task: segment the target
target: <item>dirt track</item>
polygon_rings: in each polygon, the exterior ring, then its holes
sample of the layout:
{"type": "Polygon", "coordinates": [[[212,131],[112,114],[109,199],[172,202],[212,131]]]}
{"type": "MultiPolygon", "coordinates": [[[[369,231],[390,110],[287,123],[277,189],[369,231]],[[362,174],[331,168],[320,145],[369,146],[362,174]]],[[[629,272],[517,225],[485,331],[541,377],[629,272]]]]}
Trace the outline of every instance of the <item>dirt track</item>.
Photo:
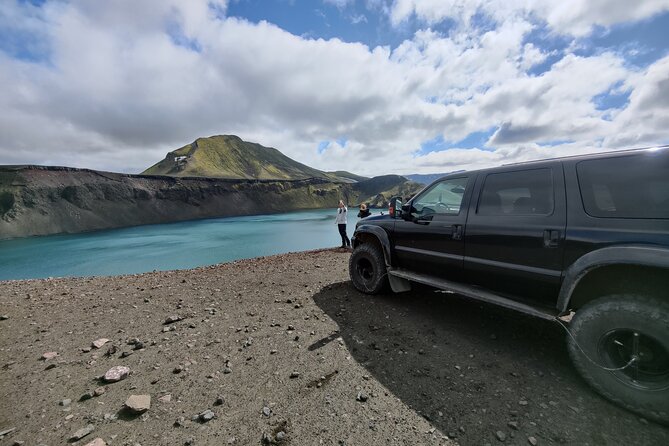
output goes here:
{"type": "Polygon", "coordinates": [[[27,446],[64,444],[75,431],[92,423],[95,431],[74,444],[84,445],[98,436],[110,445],[261,444],[263,438],[291,445],[448,444],[447,435],[463,445],[502,444],[497,435],[505,437],[504,444],[526,445],[530,436],[540,444],[669,445],[669,429],[643,420],[599,398],[580,379],[568,361],[562,330],[557,325],[419,288],[407,294],[370,297],[354,291],[347,279],[348,252],[332,250],[270,257],[187,271],[163,272],[117,278],[65,279],[0,283],[0,314],[10,318],[0,321],[0,429],[17,428],[0,441],[1,446],[23,440],[27,446]],[[123,402],[132,394],[151,394],[151,408],[139,417],[122,410],[123,402]],[[94,379],[116,365],[128,366],[132,371],[128,379],[107,385],[94,379]],[[210,408],[216,417],[210,421],[191,421],[192,417],[210,408]],[[103,394],[80,402],[81,395],[104,386],[103,394]],[[101,348],[85,352],[98,337],[111,339],[101,348]],[[39,356],[53,350],[59,355],[45,362],[39,356]],[[144,343],[139,350],[126,342],[133,337],[144,343]],[[163,324],[173,314],[185,319],[169,324],[163,324]]]}

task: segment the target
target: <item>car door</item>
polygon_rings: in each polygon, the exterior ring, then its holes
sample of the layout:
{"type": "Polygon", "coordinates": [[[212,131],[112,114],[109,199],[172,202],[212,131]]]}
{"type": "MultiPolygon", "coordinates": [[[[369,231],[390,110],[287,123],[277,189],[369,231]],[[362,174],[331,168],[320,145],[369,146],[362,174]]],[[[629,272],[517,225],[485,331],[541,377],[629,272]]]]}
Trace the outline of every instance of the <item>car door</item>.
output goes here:
{"type": "Polygon", "coordinates": [[[473,184],[470,175],[460,175],[440,180],[431,185],[403,207],[403,215],[396,222],[393,234],[393,240],[398,266],[417,272],[429,274],[445,278],[452,278],[461,276],[463,269],[464,243],[464,227],[467,216],[467,207],[473,184]]]}
{"type": "Polygon", "coordinates": [[[466,229],[465,246],[465,269],[469,281],[504,294],[527,297],[537,300],[554,303],[561,281],[566,223],[566,211],[563,168],[560,162],[528,166],[519,166],[497,169],[480,174],[475,189],[466,229]]]}

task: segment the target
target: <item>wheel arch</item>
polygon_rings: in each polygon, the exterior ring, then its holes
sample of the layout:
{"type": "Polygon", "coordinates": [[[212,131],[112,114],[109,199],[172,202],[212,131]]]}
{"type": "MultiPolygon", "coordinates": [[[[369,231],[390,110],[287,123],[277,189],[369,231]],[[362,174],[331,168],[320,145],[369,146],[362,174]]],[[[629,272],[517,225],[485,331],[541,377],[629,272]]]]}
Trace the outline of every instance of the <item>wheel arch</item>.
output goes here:
{"type": "Polygon", "coordinates": [[[388,267],[392,266],[392,256],[389,238],[387,232],[382,228],[372,225],[360,225],[355,232],[352,241],[352,246],[354,249],[359,245],[363,243],[376,243],[381,247],[386,265],[388,267]]]}
{"type": "Polygon", "coordinates": [[[657,295],[663,290],[669,289],[669,249],[651,246],[617,246],[604,248],[589,253],[580,258],[567,269],[560,291],[556,308],[562,312],[579,308],[589,301],[608,294],[631,293],[642,293],[657,295]]]}

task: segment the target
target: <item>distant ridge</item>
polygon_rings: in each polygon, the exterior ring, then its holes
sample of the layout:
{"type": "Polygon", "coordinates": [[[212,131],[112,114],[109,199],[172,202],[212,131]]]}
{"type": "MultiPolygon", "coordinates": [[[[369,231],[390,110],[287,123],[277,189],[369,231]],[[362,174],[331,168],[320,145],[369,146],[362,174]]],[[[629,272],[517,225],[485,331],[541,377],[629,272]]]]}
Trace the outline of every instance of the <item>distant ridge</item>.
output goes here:
{"type": "Polygon", "coordinates": [[[219,135],[206,138],[199,138],[192,143],[168,153],[163,160],[145,170],[142,174],[153,175],[163,175],[183,177],[205,177],[214,178],[247,179],[297,180],[311,178],[324,178],[332,180],[333,176],[300,163],[286,156],[276,149],[245,141],[235,135],[219,135]]]}
{"type": "Polygon", "coordinates": [[[454,171],[450,172],[443,173],[425,174],[417,174],[403,175],[408,179],[417,183],[427,185],[440,178],[444,176],[448,175],[452,173],[461,172],[459,171],[454,171]]]}
{"type": "Polygon", "coordinates": [[[345,171],[331,171],[326,173],[328,173],[328,174],[341,179],[349,180],[353,182],[360,182],[365,181],[371,179],[368,177],[366,177],[358,175],[345,171]]]}

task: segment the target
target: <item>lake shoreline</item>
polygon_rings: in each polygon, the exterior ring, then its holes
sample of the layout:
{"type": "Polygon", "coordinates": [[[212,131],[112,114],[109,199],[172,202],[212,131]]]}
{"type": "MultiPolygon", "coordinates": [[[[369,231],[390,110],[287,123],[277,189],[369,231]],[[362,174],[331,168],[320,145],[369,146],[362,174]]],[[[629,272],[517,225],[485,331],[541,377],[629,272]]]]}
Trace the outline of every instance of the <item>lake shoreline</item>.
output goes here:
{"type": "MultiPolygon", "coordinates": [[[[230,217],[121,228],[78,234],[64,234],[41,237],[0,241],[0,280],[57,277],[83,277],[121,275],[192,268],[249,258],[334,247],[342,244],[337,229],[334,224],[335,212],[332,208],[294,212],[230,217]]],[[[352,235],[355,221],[351,221],[347,232],[352,235]]]]}

